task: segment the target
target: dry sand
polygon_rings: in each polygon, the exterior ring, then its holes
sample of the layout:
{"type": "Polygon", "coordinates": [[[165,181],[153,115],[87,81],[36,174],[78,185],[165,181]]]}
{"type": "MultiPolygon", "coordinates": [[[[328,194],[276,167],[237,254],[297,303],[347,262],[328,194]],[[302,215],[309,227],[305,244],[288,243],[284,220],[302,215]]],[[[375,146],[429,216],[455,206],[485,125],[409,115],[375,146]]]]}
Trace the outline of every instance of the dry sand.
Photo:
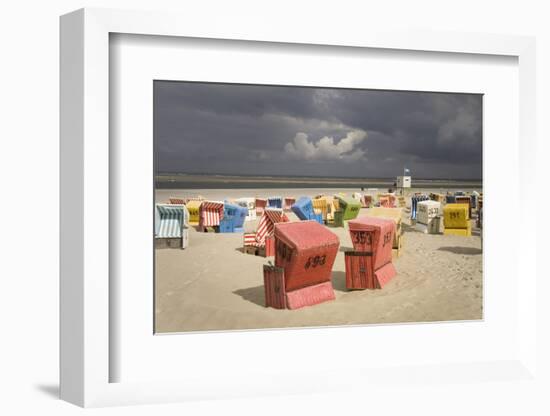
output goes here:
{"type": "MultiPolygon", "coordinates": [[[[240,250],[242,246],[242,233],[227,234],[200,233],[191,227],[188,249],[156,249],[155,303],[156,333],[174,332],[339,325],[482,319],[482,254],[479,230],[475,229],[472,237],[429,235],[418,232],[409,226],[408,214],[404,213],[404,244],[401,256],[393,259],[398,275],[381,290],[346,291],[345,284],[344,250],[353,248],[347,228],[329,228],[340,237],[340,249],[333,268],[332,281],[337,300],[297,310],[277,310],[265,307],[262,266],[273,259],[244,254],[240,250]]],[[[260,190],[222,190],[209,190],[189,192],[157,191],[157,201],[165,201],[169,195],[195,195],[199,193],[210,199],[222,199],[226,197],[265,195],[290,195],[316,194],[317,190],[260,190]]],[[[254,231],[255,222],[246,222],[245,227],[254,231]]],[[[368,210],[362,208],[359,216],[367,215],[368,210]]],[[[298,219],[290,213],[291,221],[298,219]]],[[[325,188],[324,193],[334,192],[325,188]]]]}

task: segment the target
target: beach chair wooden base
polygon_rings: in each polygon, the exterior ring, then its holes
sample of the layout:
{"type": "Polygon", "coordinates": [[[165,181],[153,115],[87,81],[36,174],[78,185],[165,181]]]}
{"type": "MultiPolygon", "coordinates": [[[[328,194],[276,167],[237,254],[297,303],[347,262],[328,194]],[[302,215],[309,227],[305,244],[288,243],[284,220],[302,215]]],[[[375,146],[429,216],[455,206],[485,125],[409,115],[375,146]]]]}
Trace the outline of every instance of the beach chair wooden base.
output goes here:
{"type": "Polygon", "coordinates": [[[440,218],[434,218],[430,221],[430,225],[419,223],[417,222],[415,225],[415,229],[420,232],[426,234],[441,234],[440,227],[441,222],[440,218]]]}
{"type": "Polygon", "coordinates": [[[155,248],[158,249],[164,249],[171,248],[182,249],[182,238],[155,238],[155,248]]]}
{"type": "Polygon", "coordinates": [[[214,233],[218,232],[218,227],[216,226],[199,226],[197,230],[200,232],[209,233],[214,233]]]}
{"type": "Polygon", "coordinates": [[[274,239],[272,236],[265,239],[265,245],[261,246],[255,245],[243,245],[243,252],[246,254],[250,254],[259,256],[264,257],[273,257],[275,254],[275,248],[274,239]]]}
{"type": "Polygon", "coordinates": [[[266,250],[265,246],[244,246],[242,251],[246,254],[258,256],[262,257],[266,257],[266,250]]]}
{"type": "Polygon", "coordinates": [[[254,246],[244,246],[243,248],[243,252],[246,254],[257,255],[258,249],[260,247],[254,246]]]}
{"type": "Polygon", "coordinates": [[[276,309],[297,309],[308,306],[311,306],[335,299],[334,291],[331,282],[326,282],[287,292],[285,286],[284,269],[282,268],[270,265],[264,265],[264,288],[266,307],[272,307],[276,309]]]}
{"type": "Polygon", "coordinates": [[[471,227],[467,227],[469,228],[446,228],[444,231],[444,235],[448,235],[465,236],[471,236],[471,227]]]}

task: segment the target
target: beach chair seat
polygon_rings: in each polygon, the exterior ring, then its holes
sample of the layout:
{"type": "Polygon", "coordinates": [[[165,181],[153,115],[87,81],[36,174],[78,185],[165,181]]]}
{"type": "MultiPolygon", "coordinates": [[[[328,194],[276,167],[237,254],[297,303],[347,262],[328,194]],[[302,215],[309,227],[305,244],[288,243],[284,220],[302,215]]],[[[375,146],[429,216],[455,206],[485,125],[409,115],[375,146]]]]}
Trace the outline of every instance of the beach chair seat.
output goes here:
{"type": "Polygon", "coordinates": [[[199,216],[200,207],[202,203],[202,201],[198,200],[190,200],[186,202],[186,208],[188,209],[189,215],[189,225],[194,226],[200,225],[199,224],[200,220],[199,222],[200,214],[199,216]]]}
{"type": "Polygon", "coordinates": [[[282,197],[278,196],[271,196],[273,197],[268,197],[267,202],[267,207],[272,208],[279,208],[279,209],[283,208],[283,202],[282,197]]]}
{"type": "Polygon", "coordinates": [[[284,198],[283,209],[285,211],[290,211],[292,206],[296,201],[296,198],[294,197],[286,197],[284,198]]]}
{"type": "Polygon", "coordinates": [[[235,200],[235,203],[240,206],[247,209],[247,214],[245,220],[246,221],[251,221],[256,219],[257,217],[255,202],[255,198],[245,197],[247,198],[239,198],[235,200]]]}
{"type": "Polygon", "coordinates": [[[323,219],[322,214],[316,213],[313,206],[312,199],[304,196],[299,198],[294,204],[291,208],[295,215],[302,221],[313,220],[323,225],[323,219]]]}
{"type": "Polygon", "coordinates": [[[362,217],[348,222],[349,231],[354,250],[345,252],[346,270],[346,288],[351,289],[376,289],[381,288],[397,274],[392,262],[392,244],[395,232],[395,222],[390,219],[370,217],[362,217]]]}
{"type": "Polygon", "coordinates": [[[429,200],[429,196],[421,194],[416,194],[411,197],[411,220],[416,221],[417,212],[417,208],[418,202],[429,200]]]}
{"type": "Polygon", "coordinates": [[[214,227],[218,228],[224,216],[224,203],[220,201],[203,201],[200,206],[199,211],[199,230],[206,232],[209,227],[214,227]]]}
{"type": "Polygon", "coordinates": [[[429,234],[440,234],[440,225],[441,205],[439,202],[429,199],[431,200],[427,200],[418,202],[417,206],[417,210],[416,223],[415,228],[419,231],[429,234]]]}
{"type": "Polygon", "coordinates": [[[395,208],[373,207],[367,212],[366,216],[370,217],[390,219],[395,223],[395,230],[392,248],[396,251],[396,255],[399,256],[401,252],[401,249],[403,244],[402,237],[403,233],[402,222],[402,218],[403,208],[395,208]]]}
{"type": "Polygon", "coordinates": [[[443,209],[444,227],[444,235],[471,236],[471,224],[469,214],[470,205],[454,203],[446,204],[443,209]]]}
{"type": "Polygon", "coordinates": [[[263,198],[255,198],[256,215],[258,216],[262,215],[264,211],[267,206],[267,199],[263,198]]]}
{"type": "Polygon", "coordinates": [[[219,233],[225,233],[242,232],[243,226],[248,212],[247,208],[234,204],[229,203],[225,202],[224,205],[224,211],[223,218],[220,222],[219,227],[219,233]]]}
{"type": "Polygon", "coordinates": [[[361,204],[362,208],[371,208],[373,205],[373,197],[372,195],[368,195],[364,194],[361,200],[361,204]]]}
{"type": "Polygon", "coordinates": [[[345,221],[357,218],[360,211],[361,205],[360,201],[358,201],[352,198],[343,197],[341,196],[337,196],[338,204],[339,208],[337,208],[343,212],[343,220],[345,221]]]}
{"type": "Polygon", "coordinates": [[[170,248],[174,247],[181,248],[187,248],[189,240],[189,234],[188,230],[189,226],[189,214],[185,205],[167,204],[155,204],[155,248],[170,248]]]}
{"type": "Polygon", "coordinates": [[[343,228],[344,226],[344,214],[343,210],[339,209],[335,211],[333,216],[333,220],[328,222],[327,225],[332,226],[330,227],[343,228]]]}
{"type": "Polygon", "coordinates": [[[243,252],[250,254],[254,254],[268,256],[274,256],[274,242],[273,237],[275,224],[282,222],[289,222],[288,218],[284,213],[282,209],[271,209],[267,208],[263,213],[258,224],[256,232],[243,234],[243,252]]]}

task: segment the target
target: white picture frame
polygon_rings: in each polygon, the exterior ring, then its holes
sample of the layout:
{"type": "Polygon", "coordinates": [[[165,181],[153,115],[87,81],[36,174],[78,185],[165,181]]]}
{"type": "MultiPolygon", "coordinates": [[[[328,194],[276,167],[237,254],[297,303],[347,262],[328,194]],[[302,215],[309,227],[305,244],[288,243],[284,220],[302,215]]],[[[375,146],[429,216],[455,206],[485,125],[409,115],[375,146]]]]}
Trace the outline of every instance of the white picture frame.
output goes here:
{"type": "Polygon", "coordinates": [[[464,380],[479,383],[484,377],[476,378],[471,375],[482,370],[497,378],[498,373],[507,380],[536,380],[536,282],[537,276],[535,250],[527,250],[525,242],[536,241],[536,229],[526,226],[528,208],[535,203],[534,183],[528,179],[536,175],[535,42],[533,38],[516,36],[456,33],[403,32],[367,30],[341,33],[318,31],[301,32],[298,28],[287,28],[283,31],[274,25],[242,27],[237,31],[230,23],[213,26],[176,14],[93,9],[83,9],[64,16],[61,20],[61,337],[61,398],[81,406],[92,406],[168,402],[217,397],[247,397],[257,395],[311,393],[346,390],[350,386],[357,388],[393,381],[411,382],[410,371],[387,368],[371,369],[367,372],[347,368],[331,369],[333,376],[320,378],[313,372],[289,378],[286,374],[272,374],[261,382],[257,380],[236,380],[233,374],[221,374],[217,380],[205,377],[179,381],[111,382],[110,364],[119,358],[110,348],[111,328],[109,310],[111,301],[109,275],[115,259],[110,258],[109,245],[110,210],[109,199],[111,161],[109,143],[109,35],[115,33],[259,42],[275,42],[283,44],[328,45],[335,47],[374,48],[460,54],[500,55],[518,57],[519,80],[520,196],[521,200],[518,260],[522,265],[524,284],[517,290],[517,354],[499,362],[475,362],[457,366],[453,363],[443,363],[439,366],[418,364],[413,378],[429,384],[436,374],[444,381],[464,380]]]}

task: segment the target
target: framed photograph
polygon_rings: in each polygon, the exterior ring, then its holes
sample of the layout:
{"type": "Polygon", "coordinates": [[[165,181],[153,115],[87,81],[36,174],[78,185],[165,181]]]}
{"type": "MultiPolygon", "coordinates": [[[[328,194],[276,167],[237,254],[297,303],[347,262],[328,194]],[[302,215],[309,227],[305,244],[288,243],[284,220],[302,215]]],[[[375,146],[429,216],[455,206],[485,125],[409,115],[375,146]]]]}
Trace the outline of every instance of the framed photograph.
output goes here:
{"type": "Polygon", "coordinates": [[[181,16],[157,13],[83,9],[61,17],[61,397],[82,407],[353,390],[383,391],[388,383],[429,387],[435,376],[440,383],[536,380],[536,267],[532,245],[537,236],[527,220],[536,196],[529,178],[535,173],[535,51],[533,38],[504,35],[402,33],[361,30],[352,36],[266,27],[234,34],[229,26],[207,27],[197,22],[181,25],[181,16]],[[512,230],[513,238],[502,238],[501,229],[512,230]]]}

